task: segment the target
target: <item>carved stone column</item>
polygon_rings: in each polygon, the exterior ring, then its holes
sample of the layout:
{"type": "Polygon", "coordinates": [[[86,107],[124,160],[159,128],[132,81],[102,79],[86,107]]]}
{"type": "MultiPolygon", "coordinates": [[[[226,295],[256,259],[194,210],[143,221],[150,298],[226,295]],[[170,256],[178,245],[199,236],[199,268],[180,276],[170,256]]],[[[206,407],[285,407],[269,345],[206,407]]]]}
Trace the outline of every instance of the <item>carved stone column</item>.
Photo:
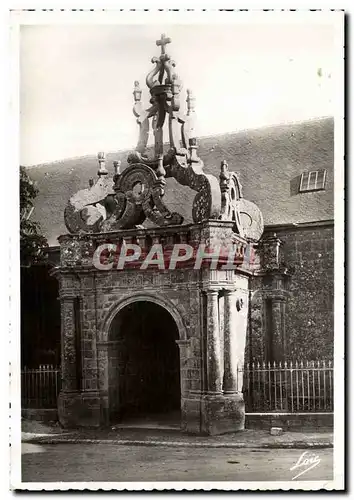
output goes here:
{"type": "Polygon", "coordinates": [[[237,392],[237,371],[238,353],[236,321],[236,294],[234,290],[225,290],[224,299],[224,371],[223,390],[225,394],[231,394],[237,392]]]}
{"type": "Polygon", "coordinates": [[[62,392],[70,392],[78,390],[77,389],[76,358],[75,333],[75,322],[74,301],[74,297],[70,295],[65,295],[60,298],[61,302],[61,345],[62,343],[61,362],[62,388],[62,392]]]}
{"type": "Polygon", "coordinates": [[[266,329],[266,342],[265,351],[267,361],[274,362],[284,361],[286,357],[286,345],[285,314],[286,300],[288,295],[287,288],[291,273],[283,261],[281,249],[283,242],[274,234],[264,236],[262,243],[262,260],[264,299],[264,313],[266,329]]]}
{"type": "MultiPolygon", "coordinates": [[[[248,289],[239,289],[236,293],[237,298],[236,301],[236,321],[237,343],[237,360],[236,362],[239,367],[242,368],[244,364],[245,351],[246,347],[246,340],[248,320],[248,308],[250,307],[249,302],[248,289]]],[[[242,393],[243,380],[243,376],[237,376],[237,392],[242,393]]]]}
{"type": "Polygon", "coordinates": [[[274,362],[284,361],[286,358],[286,342],[285,319],[286,292],[282,290],[270,291],[264,300],[265,304],[266,343],[266,347],[265,352],[267,361],[274,362]]]}
{"type": "Polygon", "coordinates": [[[207,393],[221,393],[222,388],[221,371],[221,360],[220,337],[219,321],[218,300],[218,289],[209,289],[206,291],[207,301],[207,393]]]}

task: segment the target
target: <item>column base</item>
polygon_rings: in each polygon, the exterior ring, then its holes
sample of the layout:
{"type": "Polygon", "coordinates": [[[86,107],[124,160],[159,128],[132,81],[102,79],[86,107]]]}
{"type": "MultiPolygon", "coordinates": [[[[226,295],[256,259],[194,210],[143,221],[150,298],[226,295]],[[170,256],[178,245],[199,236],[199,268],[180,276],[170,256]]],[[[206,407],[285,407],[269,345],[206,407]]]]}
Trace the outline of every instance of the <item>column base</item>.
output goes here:
{"type": "Polygon", "coordinates": [[[60,424],[65,428],[82,427],[99,427],[102,423],[100,394],[96,391],[74,392],[68,392],[60,391],[58,398],[58,416],[60,424]]]}
{"type": "Polygon", "coordinates": [[[188,433],[206,435],[215,435],[240,431],[245,429],[245,404],[241,393],[227,395],[223,394],[206,394],[198,396],[186,398],[182,400],[182,430],[188,433]]]}

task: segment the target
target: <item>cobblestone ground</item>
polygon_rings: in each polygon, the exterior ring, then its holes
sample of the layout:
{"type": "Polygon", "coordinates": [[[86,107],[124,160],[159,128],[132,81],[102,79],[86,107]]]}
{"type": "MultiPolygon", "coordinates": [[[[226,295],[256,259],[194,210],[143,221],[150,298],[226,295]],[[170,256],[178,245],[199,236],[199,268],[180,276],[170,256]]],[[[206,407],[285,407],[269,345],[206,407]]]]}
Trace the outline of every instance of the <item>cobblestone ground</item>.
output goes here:
{"type": "Polygon", "coordinates": [[[137,446],[129,446],[106,444],[73,444],[39,445],[22,443],[22,482],[58,482],[107,481],[111,482],[132,481],[289,481],[296,475],[305,470],[309,465],[290,470],[302,456],[302,460],[317,457],[318,465],[301,475],[297,480],[312,481],[316,480],[331,481],[333,472],[333,449],[308,450],[288,449],[260,450],[262,449],[238,449],[184,448],[137,446]]]}

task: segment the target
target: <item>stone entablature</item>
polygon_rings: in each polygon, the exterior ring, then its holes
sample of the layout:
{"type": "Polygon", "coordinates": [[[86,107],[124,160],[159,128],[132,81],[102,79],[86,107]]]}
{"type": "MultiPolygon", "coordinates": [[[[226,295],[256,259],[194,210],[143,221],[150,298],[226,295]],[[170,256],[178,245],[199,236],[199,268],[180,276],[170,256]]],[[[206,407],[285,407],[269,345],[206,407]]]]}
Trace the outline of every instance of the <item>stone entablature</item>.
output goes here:
{"type": "MultiPolygon", "coordinates": [[[[134,244],[140,246],[145,256],[154,245],[161,245],[165,255],[170,255],[174,245],[179,244],[191,245],[197,251],[199,245],[204,245],[206,253],[211,252],[215,249],[220,248],[218,263],[218,268],[227,262],[232,247],[238,268],[245,272],[250,272],[250,264],[256,265],[256,244],[245,239],[233,232],[232,227],[233,223],[220,221],[209,221],[199,224],[185,225],[177,228],[173,226],[164,228],[148,229],[133,229],[94,234],[80,234],[64,235],[59,237],[60,247],[60,260],[61,268],[81,266],[85,268],[94,267],[93,258],[96,250],[102,245],[110,243],[120,247],[126,244],[134,244]]],[[[136,267],[137,263],[141,263],[142,257],[137,262],[127,263],[125,267],[136,267]]],[[[183,267],[193,267],[194,263],[191,258],[191,262],[184,263],[183,267]]]]}

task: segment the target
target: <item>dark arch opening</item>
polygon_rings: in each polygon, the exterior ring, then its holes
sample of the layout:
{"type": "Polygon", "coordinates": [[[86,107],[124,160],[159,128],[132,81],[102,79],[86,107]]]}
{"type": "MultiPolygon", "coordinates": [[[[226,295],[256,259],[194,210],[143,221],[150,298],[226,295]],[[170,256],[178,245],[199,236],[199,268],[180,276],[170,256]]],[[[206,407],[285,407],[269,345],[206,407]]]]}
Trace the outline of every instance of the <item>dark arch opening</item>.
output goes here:
{"type": "Polygon", "coordinates": [[[180,411],[180,369],[179,348],[176,342],[179,337],[178,328],[171,314],[164,308],[152,302],[146,301],[137,301],[126,306],[115,316],[110,327],[109,337],[110,345],[108,358],[109,362],[109,410],[111,422],[121,421],[130,417],[144,417],[156,415],[176,413],[180,411]]]}

